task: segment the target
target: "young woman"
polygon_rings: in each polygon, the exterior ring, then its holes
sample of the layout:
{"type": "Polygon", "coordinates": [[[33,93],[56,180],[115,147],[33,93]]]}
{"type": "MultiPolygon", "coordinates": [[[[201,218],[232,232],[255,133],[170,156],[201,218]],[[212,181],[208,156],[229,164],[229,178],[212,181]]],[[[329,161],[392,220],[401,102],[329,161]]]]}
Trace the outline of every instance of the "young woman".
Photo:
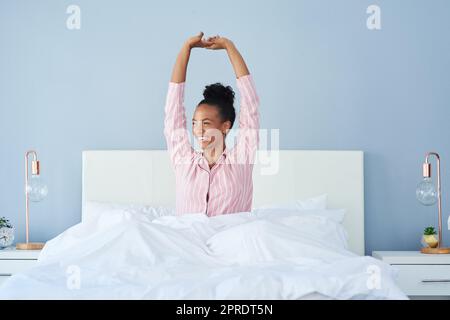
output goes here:
{"type": "Polygon", "coordinates": [[[182,47],[178,55],[169,84],[165,107],[164,131],[171,163],[176,175],[176,214],[203,212],[209,216],[231,213],[251,211],[253,190],[252,175],[255,154],[259,140],[259,116],[258,112],[259,100],[252,77],[241,55],[232,41],[226,38],[217,36],[204,39],[201,31],[199,35],[189,38],[182,47]],[[213,50],[226,50],[234,70],[241,99],[239,119],[239,128],[235,145],[231,150],[225,146],[225,137],[235,122],[234,93],[231,87],[217,83],[206,86],[203,93],[204,99],[197,104],[192,120],[193,134],[201,146],[201,150],[196,150],[191,146],[186,127],[186,119],[184,103],[184,92],[187,67],[191,51],[195,48],[203,48],[213,50]]]}

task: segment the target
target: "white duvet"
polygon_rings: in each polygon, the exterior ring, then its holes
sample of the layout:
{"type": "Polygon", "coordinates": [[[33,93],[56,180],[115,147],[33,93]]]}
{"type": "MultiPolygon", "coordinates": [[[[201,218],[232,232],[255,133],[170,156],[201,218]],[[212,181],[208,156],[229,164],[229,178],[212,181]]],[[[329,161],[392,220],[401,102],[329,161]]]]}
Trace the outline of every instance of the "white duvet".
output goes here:
{"type": "Polygon", "coordinates": [[[346,249],[346,235],[340,223],[324,215],[279,211],[271,208],[260,212],[229,214],[210,218],[202,214],[195,214],[158,216],[154,211],[145,213],[119,208],[92,214],[83,222],[69,229],[47,243],[40,255],[36,267],[23,273],[15,274],[0,287],[0,298],[5,299],[301,299],[313,296],[337,299],[407,299],[394,282],[395,271],[388,265],[374,258],[357,256],[346,249]]]}

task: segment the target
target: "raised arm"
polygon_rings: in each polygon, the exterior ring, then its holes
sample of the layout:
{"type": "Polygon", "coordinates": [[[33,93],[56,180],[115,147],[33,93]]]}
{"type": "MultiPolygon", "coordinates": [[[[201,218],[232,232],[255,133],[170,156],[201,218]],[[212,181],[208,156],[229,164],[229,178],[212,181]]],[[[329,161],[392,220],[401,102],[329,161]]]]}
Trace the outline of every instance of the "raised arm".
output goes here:
{"type": "Polygon", "coordinates": [[[239,130],[237,136],[237,142],[233,149],[233,154],[237,156],[236,161],[240,162],[244,161],[247,163],[254,163],[254,156],[259,143],[259,98],[252,75],[250,73],[242,56],[232,41],[223,37],[215,36],[207,39],[208,42],[213,43],[205,48],[215,50],[222,49],[226,50],[236,76],[236,82],[241,98],[239,116],[239,130]]]}
{"type": "Polygon", "coordinates": [[[226,45],[226,50],[231,63],[235,72],[236,76],[236,78],[239,78],[246,75],[249,75],[249,71],[243,58],[240,53],[235,46],[233,42],[227,40],[226,45]]]}
{"type": "Polygon", "coordinates": [[[243,58],[238,50],[234,44],[231,40],[223,37],[216,36],[214,37],[209,37],[206,41],[212,43],[211,45],[207,45],[205,48],[215,50],[224,49],[226,50],[231,63],[235,72],[236,78],[238,78],[242,76],[249,75],[249,71],[243,58]]]}
{"type": "Polygon", "coordinates": [[[203,39],[203,32],[200,32],[198,35],[190,38],[184,43],[177,57],[172,73],[171,82],[177,83],[181,83],[186,81],[187,66],[189,61],[191,49],[199,47],[205,47],[211,45],[211,42],[203,39]]]}
{"type": "Polygon", "coordinates": [[[184,92],[186,77],[187,67],[189,60],[191,50],[196,47],[203,47],[210,44],[202,39],[203,33],[201,32],[197,36],[189,38],[183,45],[177,57],[173,70],[171,80],[169,83],[165,106],[164,134],[166,139],[168,150],[173,167],[184,161],[188,161],[192,153],[193,149],[190,143],[186,125],[186,119],[184,103],[184,92]]]}
{"type": "Polygon", "coordinates": [[[171,82],[176,83],[182,83],[186,81],[186,78],[187,68],[190,56],[191,49],[188,44],[189,43],[185,43],[182,47],[177,57],[175,64],[173,68],[171,79],[171,82]]]}

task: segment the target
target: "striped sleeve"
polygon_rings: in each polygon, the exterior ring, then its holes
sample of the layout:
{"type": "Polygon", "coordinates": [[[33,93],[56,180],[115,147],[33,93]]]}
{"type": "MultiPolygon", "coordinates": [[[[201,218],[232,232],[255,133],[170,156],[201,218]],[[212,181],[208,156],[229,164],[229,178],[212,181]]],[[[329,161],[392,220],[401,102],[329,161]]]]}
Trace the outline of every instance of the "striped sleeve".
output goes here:
{"type": "Polygon", "coordinates": [[[184,104],[184,96],[185,82],[179,83],[169,82],[168,90],[166,98],[165,109],[164,133],[171,162],[174,168],[185,159],[190,158],[193,150],[190,143],[186,125],[186,118],[184,104]]]}
{"type": "Polygon", "coordinates": [[[247,163],[254,163],[254,156],[259,143],[259,106],[260,102],[252,75],[248,74],[237,78],[237,86],[240,96],[239,127],[236,144],[234,148],[236,150],[238,159],[244,160],[247,163]]]}

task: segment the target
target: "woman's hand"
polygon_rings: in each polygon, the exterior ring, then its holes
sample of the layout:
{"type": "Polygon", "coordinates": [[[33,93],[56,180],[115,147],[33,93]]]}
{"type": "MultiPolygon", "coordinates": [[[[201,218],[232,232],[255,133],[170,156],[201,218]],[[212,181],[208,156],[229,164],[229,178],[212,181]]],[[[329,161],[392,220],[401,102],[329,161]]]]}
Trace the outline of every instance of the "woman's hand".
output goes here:
{"type": "Polygon", "coordinates": [[[204,34],[205,33],[201,32],[199,34],[193,37],[190,37],[186,42],[186,44],[190,49],[198,47],[204,48],[213,44],[212,42],[207,41],[202,38],[204,34]]]}
{"type": "Polygon", "coordinates": [[[234,44],[232,42],[232,41],[224,37],[219,37],[221,36],[217,35],[212,37],[207,38],[206,43],[208,44],[204,47],[207,49],[217,50],[224,49],[228,49],[230,45],[234,44]]]}

